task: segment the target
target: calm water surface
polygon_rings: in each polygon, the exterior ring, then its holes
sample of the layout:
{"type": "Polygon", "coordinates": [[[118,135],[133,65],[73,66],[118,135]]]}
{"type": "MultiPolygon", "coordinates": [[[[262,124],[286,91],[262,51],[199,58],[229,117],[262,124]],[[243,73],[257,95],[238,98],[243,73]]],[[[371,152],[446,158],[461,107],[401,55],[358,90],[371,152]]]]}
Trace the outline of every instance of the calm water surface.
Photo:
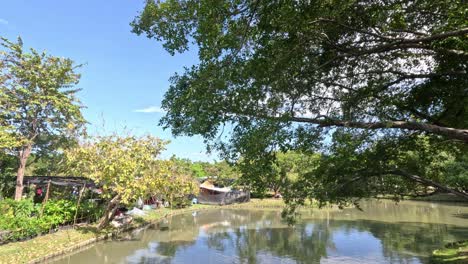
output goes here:
{"type": "Polygon", "coordinates": [[[53,263],[247,263],[419,263],[427,263],[430,252],[449,242],[468,238],[468,204],[448,204],[406,201],[396,204],[390,201],[369,201],[362,204],[363,211],[352,209],[339,210],[335,209],[313,210],[303,213],[299,223],[291,228],[281,220],[281,212],[276,210],[217,209],[194,212],[170,217],[162,225],[168,225],[168,229],[160,230],[157,226],[132,233],[125,236],[126,241],[109,241],[98,243],[85,250],[58,260],[53,263]]]}

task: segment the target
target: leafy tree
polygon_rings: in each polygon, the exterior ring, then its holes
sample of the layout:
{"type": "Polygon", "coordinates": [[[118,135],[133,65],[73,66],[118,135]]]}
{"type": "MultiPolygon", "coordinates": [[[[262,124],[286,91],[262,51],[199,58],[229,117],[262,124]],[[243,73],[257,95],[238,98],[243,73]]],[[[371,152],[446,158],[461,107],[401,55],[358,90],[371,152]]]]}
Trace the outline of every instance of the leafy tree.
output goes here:
{"type": "Polygon", "coordinates": [[[172,165],[174,168],[175,169],[181,173],[186,175],[190,175],[194,177],[192,169],[192,161],[188,159],[182,158],[177,158],[174,154],[169,160],[171,161],[172,165]]]}
{"type": "Polygon", "coordinates": [[[115,212],[121,204],[128,206],[134,204],[138,198],[144,198],[151,195],[164,196],[172,205],[185,202],[188,195],[197,193],[198,185],[183,167],[179,166],[181,160],[173,157],[169,160],[159,160],[158,156],[169,142],[150,136],[140,137],[111,135],[112,136],[98,136],[87,140],[76,147],[67,149],[65,153],[69,169],[77,175],[92,178],[102,189],[102,196],[107,202],[107,207],[104,215],[100,221],[98,226],[102,228],[112,220],[115,212]]]}
{"type": "Polygon", "coordinates": [[[457,170],[450,170],[451,166],[463,163],[462,155],[457,147],[450,144],[435,144],[430,138],[421,136],[389,138],[377,140],[362,135],[358,136],[341,131],[335,133],[333,143],[329,149],[329,154],[322,155],[316,168],[302,176],[292,189],[296,191],[288,197],[291,202],[303,203],[305,197],[313,197],[320,201],[322,206],[329,201],[343,205],[350,201],[357,204],[361,197],[378,197],[383,194],[392,196],[397,200],[406,195],[418,195],[426,191],[418,186],[432,186],[442,191],[450,192],[467,199],[467,191],[465,175],[457,170]]]}
{"type": "Polygon", "coordinates": [[[308,154],[291,151],[286,152],[275,152],[264,156],[255,160],[252,160],[247,157],[240,160],[238,166],[242,174],[240,181],[243,184],[250,185],[255,193],[260,196],[264,196],[267,191],[273,191],[275,196],[281,192],[284,194],[288,192],[293,184],[306,175],[313,171],[318,164],[320,157],[318,154],[308,154]],[[256,179],[256,181],[251,182],[252,179],[256,179]]]}
{"type": "Polygon", "coordinates": [[[7,147],[17,155],[18,161],[15,200],[21,199],[23,188],[23,179],[29,156],[34,152],[39,152],[59,142],[72,138],[82,130],[85,121],[81,113],[81,105],[75,94],[80,90],[72,87],[78,83],[80,76],[75,71],[78,66],[74,64],[72,60],[48,55],[44,52],[40,53],[33,49],[29,52],[25,52],[21,38],[15,43],[2,37],[1,45],[6,49],[0,53],[0,125],[5,128],[0,129],[0,147],[7,147]]]}
{"type": "Polygon", "coordinates": [[[287,193],[287,188],[291,183],[295,182],[306,174],[312,172],[318,164],[319,158],[320,156],[316,154],[314,155],[309,155],[290,151],[285,153],[277,153],[276,156],[275,162],[273,163],[274,177],[268,181],[273,191],[275,196],[283,189],[287,193]]]}
{"type": "Polygon", "coordinates": [[[468,144],[468,111],[467,70],[468,44],[467,11],[464,4],[454,1],[248,1],[149,1],[132,23],[133,32],[161,41],[169,53],[183,52],[194,46],[198,48],[199,63],[172,77],[172,83],[161,105],[168,111],[160,123],[177,135],[202,135],[211,146],[217,148],[229,159],[243,159],[253,184],[265,183],[261,174],[269,171],[275,159],[274,153],[295,150],[314,152],[319,150],[325,154],[321,160],[323,166],[305,176],[301,184],[296,186],[302,193],[322,200],[345,201],[370,194],[402,191],[401,186],[410,186],[408,181],[450,189],[462,196],[466,196],[466,186],[447,186],[450,182],[441,182],[444,169],[425,171],[405,164],[405,157],[428,157],[433,160],[437,155],[428,155],[421,147],[411,153],[411,146],[420,144],[418,136],[428,136],[429,148],[437,149],[440,144],[449,146],[457,153],[463,152],[468,144]],[[220,132],[226,127],[232,127],[228,141],[221,141],[220,132]],[[362,179],[352,184],[354,177],[362,179]]]}
{"type": "Polygon", "coordinates": [[[231,164],[224,160],[222,161],[216,162],[212,164],[211,165],[208,169],[210,175],[213,175],[218,177],[218,179],[224,179],[232,181],[233,180],[238,180],[238,177],[239,179],[241,173],[238,169],[238,164],[231,164]]]}
{"type": "Polygon", "coordinates": [[[445,181],[451,186],[455,186],[460,189],[465,188],[465,191],[468,185],[468,155],[467,151],[462,153],[457,153],[457,155],[453,155],[453,153],[444,153],[448,158],[445,162],[444,166],[441,169],[445,177],[445,181]]]}
{"type": "Polygon", "coordinates": [[[206,165],[201,162],[193,162],[191,165],[191,169],[194,176],[200,178],[208,176],[206,171],[205,169],[206,165]]]}
{"type": "Polygon", "coordinates": [[[221,161],[212,163],[199,161],[192,162],[191,160],[178,158],[175,156],[171,156],[170,161],[172,162],[172,166],[176,167],[177,171],[185,175],[189,175],[196,178],[211,177],[216,177],[219,179],[236,179],[239,177],[239,173],[236,168],[225,161],[221,161]]]}
{"type": "Polygon", "coordinates": [[[163,197],[170,203],[171,207],[175,205],[178,206],[184,206],[191,201],[187,197],[192,194],[197,195],[199,190],[198,183],[193,176],[189,174],[174,163],[174,159],[167,161],[158,161],[151,164],[149,169],[146,174],[145,179],[146,184],[145,184],[149,194],[163,197]]]}
{"type": "Polygon", "coordinates": [[[108,203],[105,213],[99,224],[99,227],[104,227],[112,220],[115,212],[118,208],[120,204],[129,205],[135,202],[139,197],[143,197],[153,192],[149,179],[153,179],[168,172],[166,167],[159,167],[157,171],[152,166],[158,156],[164,148],[167,143],[151,136],[142,137],[110,135],[112,136],[99,136],[82,143],[77,147],[66,150],[65,154],[71,171],[74,171],[76,175],[80,175],[91,178],[102,188],[102,196],[108,203]],[[148,174],[149,168],[153,168],[152,174],[148,174]]]}
{"type": "Polygon", "coordinates": [[[37,153],[31,154],[30,158],[27,163],[27,168],[25,171],[25,175],[44,176],[73,176],[67,170],[66,162],[64,154],[62,149],[56,150],[48,149],[49,153],[37,153]]]}

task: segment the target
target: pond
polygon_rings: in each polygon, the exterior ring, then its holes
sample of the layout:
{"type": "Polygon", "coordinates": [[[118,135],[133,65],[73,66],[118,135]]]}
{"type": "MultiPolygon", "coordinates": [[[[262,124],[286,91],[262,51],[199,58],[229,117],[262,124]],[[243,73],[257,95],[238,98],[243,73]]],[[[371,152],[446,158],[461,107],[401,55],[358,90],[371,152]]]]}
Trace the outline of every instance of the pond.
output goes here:
{"type": "Polygon", "coordinates": [[[165,223],[161,223],[162,228],[156,226],[128,234],[125,241],[107,241],[98,243],[82,251],[55,261],[55,263],[246,263],[427,263],[431,252],[449,242],[468,238],[468,204],[449,204],[426,202],[405,201],[397,204],[389,200],[379,201],[362,202],[362,211],[355,209],[313,209],[303,213],[297,224],[292,227],[281,221],[281,210],[212,209],[178,215],[168,218],[165,223]]]}

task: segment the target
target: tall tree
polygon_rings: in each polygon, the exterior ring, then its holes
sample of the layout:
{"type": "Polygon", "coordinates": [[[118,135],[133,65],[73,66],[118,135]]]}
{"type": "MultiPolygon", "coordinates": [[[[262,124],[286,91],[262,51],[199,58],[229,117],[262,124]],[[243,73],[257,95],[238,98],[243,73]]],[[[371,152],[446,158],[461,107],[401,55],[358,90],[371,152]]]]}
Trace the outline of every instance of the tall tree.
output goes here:
{"type": "MultiPolygon", "coordinates": [[[[399,152],[388,149],[401,147],[390,143],[405,142],[405,148],[417,144],[417,135],[427,135],[432,144],[446,144],[462,150],[468,145],[468,31],[466,3],[454,1],[353,1],[230,1],[158,1],[148,0],[144,9],[132,23],[134,32],[161,41],[169,53],[183,52],[194,46],[198,48],[199,63],[172,77],[172,83],[161,105],[168,111],[161,123],[175,134],[200,135],[231,158],[237,159],[241,156],[250,162],[252,175],[260,175],[264,168],[259,161],[267,159],[274,163],[274,152],[295,149],[325,152],[324,158],[337,156],[323,163],[340,162],[339,170],[318,170],[319,176],[309,175],[310,182],[317,183],[338,182],[344,186],[333,194],[329,191],[320,194],[309,188],[307,194],[326,200],[366,193],[351,191],[355,185],[345,184],[353,178],[352,169],[372,169],[361,173],[375,176],[376,170],[365,165],[367,156],[374,158],[373,166],[381,167],[378,173],[391,182],[396,177],[402,177],[417,183],[430,185],[439,184],[433,174],[417,175],[415,170],[407,164],[387,162],[378,155],[354,155],[385,149],[392,158],[399,152]],[[220,136],[226,125],[233,128],[228,142],[220,142],[220,136]],[[354,161],[345,161],[344,150],[353,157],[354,161]]],[[[393,185],[367,185],[367,191],[375,191],[371,187],[395,186],[393,185]]],[[[367,177],[361,183],[374,181],[367,177]]],[[[466,191],[466,186],[455,191],[466,191]]]]}
{"type": "Polygon", "coordinates": [[[33,151],[39,151],[43,146],[48,146],[66,138],[72,138],[82,130],[85,121],[81,113],[81,105],[75,94],[80,90],[73,87],[78,83],[80,76],[75,71],[79,65],[75,65],[72,60],[48,55],[44,52],[40,53],[33,49],[28,52],[24,50],[21,38],[15,43],[3,38],[1,44],[6,49],[0,53],[0,119],[1,125],[9,128],[6,133],[10,138],[14,138],[14,148],[10,148],[16,153],[19,162],[17,173],[15,199],[21,199],[23,188],[23,180],[28,158],[33,151]]]}
{"type": "MultiPolygon", "coordinates": [[[[169,53],[183,52],[192,47],[198,47],[199,63],[172,77],[172,83],[161,106],[168,111],[161,123],[175,134],[202,135],[206,140],[226,153],[227,157],[237,159],[241,156],[253,162],[266,158],[274,160],[270,154],[279,150],[300,149],[308,151],[320,150],[326,153],[341,150],[330,145],[330,140],[347,140],[345,151],[360,161],[365,157],[355,154],[376,146],[372,142],[398,142],[401,138],[410,147],[416,135],[427,135],[435,145],[443,141],[460,150],[468,146],[468,29],[466,4],[456,1],[401,1],[397,0],[381,1],[246,1],[158,1],[148,0],[145,7],[132,23],[134,32],[161,41],[169,53]],[[220,142],[219,135],[225,126],[233,126],[229,142],[220,142]],[[336,133],[351,133],[350,137],[331,136],[336,133]]],[[[424,184],[435,184],[420,179],[430,175],[409,176],[395,168],[385,171],[387,176],[403,177],[424,184]]],[[[386,162],[377,156],[366,164],[367,168],[386,162]]],[[[263,166],[255,165],[251,170],[260,170],[263,166]]],[[[343,189],[335,195],[347,195],[343,189]]],[[[347,166],[362,164],[347,162],[347,166]]],[[[349,172],[346,166],[340,172],[349,172]]],[[[336,178],[345,182],[349,178],[336,178]]],[[[330,199],[328,194],[320,197],[330,199]]]]}

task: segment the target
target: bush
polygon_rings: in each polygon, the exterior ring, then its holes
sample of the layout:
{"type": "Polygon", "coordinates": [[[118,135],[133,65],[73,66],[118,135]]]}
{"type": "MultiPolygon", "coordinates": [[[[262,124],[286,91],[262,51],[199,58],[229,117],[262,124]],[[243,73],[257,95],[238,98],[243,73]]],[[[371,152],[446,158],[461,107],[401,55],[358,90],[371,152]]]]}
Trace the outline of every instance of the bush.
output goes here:
{"type": "Polygon", "coordinates": [[[100,219],[104,212],[104,208],[103,205],[96,203],[98,202],[92,201],[84,201],[80,206],[78,211],[78,215],[77,219],[85,219],[90,222],[95,222],[99,219],[100,219]]]}
{"type": "Polygon", "coordinates": [[[46,217],[53,226],[72,222],[76,211],[76,201],[64,200],[49,200],[44,207],[42,217],[46,217]]]}
{"type": "MultiPolygon", "coordinates": [[[[34,204],[32,200],[28,199],[17,201],[10,199],[0,200],[0,231],[9,231],[7,234],[2,236],[3,242],[12,241],[33,237],[45,233],[47,233],[61,225],[69,224],[73,223],[74,218],[76,211],[76,200],[49,200],[42,209],[42,204],[34,204]]],[[[103,208],[96,203],[88,201],[84,201],[80,206],[77,215],[79,219],[87,219],[90,221],[96,221],[102,214],[103,208]]]]}
{"type": "Polygon", "coordinates": [[[37,212],[37,208],[31,200],[27,199],[16,201],[12,199],[6,199],[1,201],[0,202],[0,217],[19,217],[17,218],[29,217],[36,214],[37,212]]]}
{"type": "Polygon", "coordinates": [[[10,199],[6,199],[0,202],[0,230],[7,231],[11,231],[3,237],[4,241],[15,240],[33,236],[37,235],[40,230],[36,223],[38,209],[31,200],[25,199],[26,200],[17,201],[10,199]]]}

